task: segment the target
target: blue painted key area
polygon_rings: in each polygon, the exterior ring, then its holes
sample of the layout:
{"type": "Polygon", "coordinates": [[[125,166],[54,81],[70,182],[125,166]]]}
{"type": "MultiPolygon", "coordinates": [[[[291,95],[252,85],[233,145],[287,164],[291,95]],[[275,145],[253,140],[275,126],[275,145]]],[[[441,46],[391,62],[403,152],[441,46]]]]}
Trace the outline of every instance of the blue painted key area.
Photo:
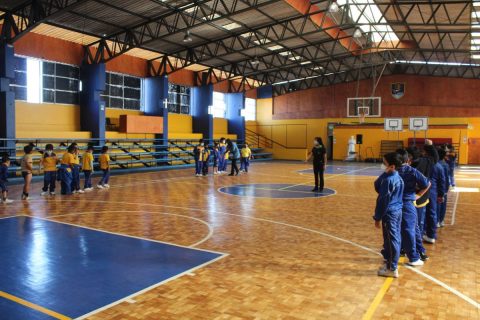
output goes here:
{"type": "Polygon", "coordinates": [[[334,190],[326,188],[321,192],[312,192],[313,185],[278,184],[243,184],[239,185],[234,185],[220,188],[219,191],[227,194],[239,196],[263,198],[281,198],[290,199],[315,198],[319,198],[335,194],[334,190]]]}
{"type": "MultiPolygon", "coordinates": [[[[218,253],[194,249],[112,234],[45,220],[25,217],[15,217],[0,220],[0,290],[40,306],[72,318],[81,316],[192,269],[222,256],[218,253]]],[[[6,299],[0,298],[0,319],[33,320],[53,319],[48,316],[6,299]]]]}

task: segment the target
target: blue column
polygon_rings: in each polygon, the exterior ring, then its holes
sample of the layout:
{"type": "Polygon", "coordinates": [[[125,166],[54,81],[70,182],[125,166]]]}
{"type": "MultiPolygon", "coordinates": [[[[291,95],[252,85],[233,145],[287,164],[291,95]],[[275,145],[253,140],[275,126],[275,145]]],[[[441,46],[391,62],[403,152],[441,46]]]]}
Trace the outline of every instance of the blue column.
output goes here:
{"type": "Polygon", "coordinates": [[[106,72],[104,63],[98,64],[82,64],[80,71],[80,76],[82,83],[82,91],[80,95],[80,109],[81,131],[91,131],[93,139],[98,139],[100,144],[105,144],[105,102],[100,98],[100,94],[105,91],[106,85],[106,72]]]}
{"type": "Polygon", "coordinates": [[[193,88],[192,105],[191,107],[193,119],[193,133],[202,133],[204,139],[208,139],[211,143],[213,140],[213,115],[209,114],[209,106],[211,106],[213,102],[213,84],[209,84],[193,88]]]}
{"type": "Polygon", "coordinates": [[[15,79],[14,70],[14,46],[2,43],[0,46],[0,139],[13,139],[5,142],[0,142],[0,146],[8,149],[8,152],[11,156],[15,156],[15,143],[14,139],[16,138],[15,117],[15,93],[10,90],[10,83],[15,79]]]}
{"type": "Polygon", "coordinates": [[[226,117],[228,121],[228,134],[237,134],[237,140],[239,143],[243,143],[245,139],[245,119],[241,114],[241,110],[245,109],[245,93],[227,93],[226,96],[226,100],[227,108],[226,117]]]}
{"type": "Polygon", "coordinates": [[[264,86],[257,88],[257,99],[263,99],[272,98],[273,96],[273,89],[272,85],[267,85],[265,86],[264,86]]]}
{"type": "Polygon", "coordinates": [[[145,115],[154,116],[159,116],[163,117],[163,133],[162,138],[167,145],[168,139],[168,109],[165,101],[168,99],[168,76],[161,76],[159,77],[151,77],[145,79],[145,115]]]}

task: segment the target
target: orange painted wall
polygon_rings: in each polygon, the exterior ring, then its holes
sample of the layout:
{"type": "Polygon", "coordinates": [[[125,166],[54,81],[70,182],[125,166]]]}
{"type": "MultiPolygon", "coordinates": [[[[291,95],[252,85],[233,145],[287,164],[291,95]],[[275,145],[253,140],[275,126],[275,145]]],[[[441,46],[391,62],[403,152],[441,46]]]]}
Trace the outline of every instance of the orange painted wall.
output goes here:
{"type": "MultiPolygon", "coordinates": [[[[433,117],[471,117],[480,116],[480,81],[475,79],[448,78],[407,75],[394,75],[382,77],[374,95],[382,97],[382,117],[403,117],[427,115],[433,117]],[[391,96],[391,83],[404,82],[406,89],[404,97],[398,100],[391,96]]],[[[331,86],[315,88],[295,92],[274,98],[273,119],[296,119],[346,117],[346,107],[347,97],[355,97],[356,87],[356,82],[350,82],[331,86]]],[[[372,80],[365,80],[360,82],[359,97],[370,96],[373,85],[372,80]]]]}

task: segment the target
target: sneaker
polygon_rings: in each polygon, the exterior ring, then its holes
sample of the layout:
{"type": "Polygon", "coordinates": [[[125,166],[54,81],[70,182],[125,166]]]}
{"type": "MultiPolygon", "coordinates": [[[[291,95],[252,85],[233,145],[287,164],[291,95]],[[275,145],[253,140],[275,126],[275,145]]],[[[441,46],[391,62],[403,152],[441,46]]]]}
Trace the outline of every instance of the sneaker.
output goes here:
{"type": "Polygon", "coordinates": [[[85,193],[86,192],[89,192],[93,190],[93,188],[89,187],[88,188],[84,188],[85,193]]]}
{"type": "Polygon", "coordinates": [[[55,196],[56,193],[54,192],[50,192],[51,197],[52,196],[55,196]]]}
{"type": "Polygon", "coordinates": [[[42,191],[40,195],[43,196],[49,195],[48,194],[48,192],[46,191],[42,191]]]}
{"type": "Polygon", "coordinates": [[[230,174],[227,176],[234,176],[234,174],[230,174]]]}
{"type": "Polygon", "coordinates": [[[3,199],[3,204],[10,204],[14,202],[13,200],[9,199],[5,199],[4,201],[3,199]]]}
{"type": "Polygon", "coordinates": [[[430,244],[434,244],[436,241],[435,239],[431,238],[426,235],[423,235],[423,240],[426,242],[430,244]]]}
{"type": "Polygon", "coordinates": [[[84,190],[78,190],[77,192],[81,194],[85,193],[84,190]]]}
{"type": "Polygon", "coordinates": [[[442,229],[445,225],[445,222],[443,221],[441,223],[440,221],[440,226],[442,229]]]}
{"type": "Polygon", "coordinates": [[[429,259],[428,255],[426,253],[422,252],[418,255],[420,255],[420,259],[425,262],[426,261],[429,259]]]}
{"type": "Polygon", "coordinates": [[[315,188],[310,191],[314,192],[318,192],[320,190],[317,188],[315,188]]]}
{"type": "Polygon", "coordinates": [[[74,190],[73,189],[72,194],[76,194],[77,192],[78,191],[74,190]]]}
{"type": "Polygon", "coordinates": [[[107,189],[111,187],[109,186],[111,185],[107,184],[102,185],[105,187],[103,188],[107,188],[107,189]]]}
{"type": "Polygon", "coordinates": [[[424,264],[424,262],[420,259],[419,259],[415,261],[411,261],[407,262],[408,265],[413,266],[423,266],[424,264]]]}
{"type": "Polygon", "coordinates": [[[437,222],[437,228],[438,228],[442,227],[440,226],[440,222],[437,222]]]}
{"type": "Polygon", "coordinates": [[[391,269],[386,268],[386,266],[377,271],[377,275],[380,276],[385,277],[389,277],[398,278],[399,274],[398,273],[398,269],[394,270],[389,270],[391,269]]]}
{"type": "Polygon", "coordinates": [[[21,200],[29,200],[29,196],[27,196],[23,194],[22,193],[21,200]]]}
{"type": "Polygon", "coordinates": [[[104,186],[102,185],[97,185],[97,188],[100,189],[104,189],[104,186]]]}
{"type": "Polygon", "coordinates": [[[406,254],[404,250],[402,249],[401,248],[400,255],[401,257],[405,257],[406,254]]]}

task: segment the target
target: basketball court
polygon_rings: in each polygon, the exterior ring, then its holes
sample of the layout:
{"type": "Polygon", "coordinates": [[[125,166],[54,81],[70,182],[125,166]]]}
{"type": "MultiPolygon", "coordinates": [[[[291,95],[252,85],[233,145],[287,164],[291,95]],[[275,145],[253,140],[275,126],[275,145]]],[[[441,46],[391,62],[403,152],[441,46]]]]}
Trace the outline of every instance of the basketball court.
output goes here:
{"type": "Polygon", "coordinates": [[[394,319],[480,320],[480,0],[257,0],[186,1],[182,0],[0,0],[0,320],[44,320],[283,319],[287,320],[394,319]],[[429,203],[408,203],[428,182],[411,169],[402,168],[404,184],[410,189],[402,194],[402,226],[400,222],[400,178],[387,175],[410,161],[431,183],[429,203]],[[401,245],[408,257],[400,257],[397,278],[394,254],[401,245]],[[384,195],[390,198],[385,210],[372,218],[384,195]],[[390,179],[389,190],[375,179],[390,179]]]}
{"type": "MultiPolygon", "coordinates": [[[[311,187],[312,179],[305,164],[275,163],[255,164],[250,173],[236,177],[193,177],[189,171],[136,174],[114,177],[111,190],[91,194],[49,199],[34,197],[27,203],[19,203],[2,209],[1,231],[12,236],[2,241],[2,273],[9,275],[0,288],[5,319],[77,319],[214,318],[331,318],[380,319],[395,314],[410,318],[478,319],[477,253],[479,245],[475,230],[479,222],[478,190],[479,168],[460,169],[457,178],[461,192],[450,194],[452,202],[447,211],[446,226],[440,230],[440,241],[428,248],[431,258],[421,270],[400,265],[401,278],[394,281],[377,277],[375,270],[382,262],[379,252],[381,246],[380,235],[371,218],[376,197],[371,193],[374,175],[359,175],[359,164],[338,172],[344,163],[330,165],[326,177],[326,195],[307,197],[303,187],[311,187]]],[[[12,194],[18,195],[19,188],[14,186],[12,194]]],[[[364,170],[378,170],[369,165],[364,170]]]]}

